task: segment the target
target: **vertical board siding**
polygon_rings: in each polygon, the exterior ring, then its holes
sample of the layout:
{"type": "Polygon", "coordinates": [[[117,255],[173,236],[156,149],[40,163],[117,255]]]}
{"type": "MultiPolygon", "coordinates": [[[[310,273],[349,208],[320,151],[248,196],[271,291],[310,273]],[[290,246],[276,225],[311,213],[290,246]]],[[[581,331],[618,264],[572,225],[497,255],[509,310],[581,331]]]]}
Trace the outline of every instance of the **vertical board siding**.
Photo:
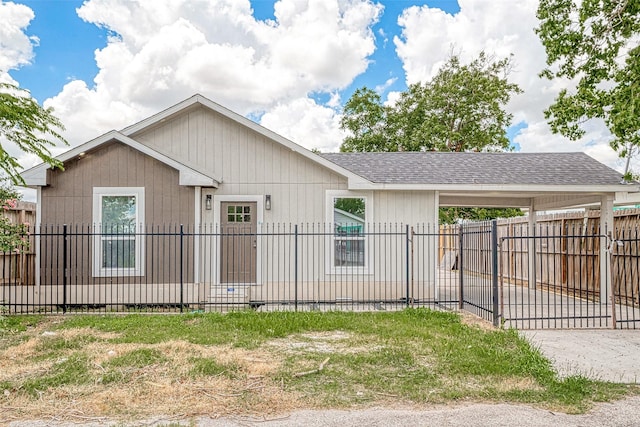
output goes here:
{"type": "Polygon", "coordinates": [[[89,224],[93,222],[93,187],[145,187],[145,199],[146,203],[145,222],[150,223],[192,223],[194,215],[193,188],[178,186],[179,178],[177,171],[121,143],[114,143],[79,160],[68,161],[65,165],[65,171],[51,171],[50,185],[42,188],[42,224],[89,224]]]}
{"type": "MultiPolygon", "coordinates": [[[[145,187],[145,223],[150,227],[154,225],[167,225],[192,224],[194,216],[193,188],[179,186],[179,172],[121,143],[115,142],[80,159],[69,161],[65,164],[65,171],[51,171],[50,185],[42,188],[42,217],[40,222],[43,226],[69,224],[69,233],[90,233],[93,226],[93,187],[145,187]]],[[[69,249],[80,252],[80,256],[76,257],[77,268],[85,275],[77,279],[98,283],[109,279],[92,278],[93,263],[93,237],[87,236],[77,241],[82,242],[82,247],[69,249]]],[[[169,253],[159,254],[150,252],[153,237],[148,239],[146,246],[148,250],[145,256],[146,271],[151,271],[152,263],[164,262],[161,280],[170,281],[173,273],[177,268],[169,253]]],[[[41,278],[51,278],[47,265],[47,259],[44,255],[41,260],[41,278]]],[[[139,277],[139,282],[144,283],[158,278],[139,277]]],[[[58,243],[51,242],[54,246],[58,243]]]]}
{"type": "Polygon", "coordinates": [[[171,147],[171,155],[178,160],[202,169],[222,179],[221,186],[213,191],[215,195],[257,195],[272,194],[272,210],[265,213],[265,222],[326,222],[324,202],[326,189],[347,189],[347,179],[266,137],[236,122],[206,108],[202,107],[186,112],[153,129],[134,135],[135,139],[162,153],[167,153],[167,147],[171,147]],[[191,153],[203,153],[195,156],[191,153]]]}

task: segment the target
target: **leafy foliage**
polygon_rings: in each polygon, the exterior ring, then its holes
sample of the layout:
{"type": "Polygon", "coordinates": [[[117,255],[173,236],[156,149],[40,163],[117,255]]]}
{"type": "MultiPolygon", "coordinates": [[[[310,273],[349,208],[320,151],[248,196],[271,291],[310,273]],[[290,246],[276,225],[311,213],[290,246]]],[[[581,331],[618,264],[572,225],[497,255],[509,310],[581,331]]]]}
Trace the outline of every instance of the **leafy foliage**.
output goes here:
{"type": "MultiPolygon", "coordinates": [[[[29,92],[7,83],[0,83],[0,135],[8,141],[14,144],[23,152],[35,154],[43,161],[55,167],[63,167],[60,162],[53,158],[49,148],[55,145],[55,140],[68,144],[59,132],[65,128],[60,121],[54,116],[51,108],[46,109],[42,107],[30,96],[29,92]]],[[[21,167],[16,158],[8,153],[4,147],[0,144],[0,168],[14,184],[24,184],[19,174],[21,167]]]]}
{"type": "MultiPolygon", "coordinates": [[[[345,105],[340,127],[349,133],[339,149],[343,152],[443,151],[470,152],[511,150],[506,131],[513,117],[503,109],[512,95],[523,92],[518,86],[508,82],[507,77],[510,67],[510,57],[496,61],[482,52],[478,57],[467,65],[462,64],[457,56],[452,56],[430,82],[412,84],[402,93],[396,105],[384,105],[379,94],[366,87],[356,90],[345,105]]],[[[452,223],[459,219],[481,220],[522,215],[522,211],[517,209],[440,208],[440,222],[452,223]]]]}
{"type": "Polygon", "coordinates": [[[503,110],[511,95],[522,92],[518,86],[507,81],[507,75],[510,68],[510,58],[494,61],[491,57],[482,53],[468,65],[462,64],[457,56],[452,56],[430,82],[411,84],[394,106],[383,105],[380,96],[372,90],[365,87],[357,90],[345,105],[341,128],[350,133],[340,148],[342,152],[395,151],[500,151],[510,149],[506,130],[513,116],[503,110]]]}
{"type": "Polygon", "coordinates": [[[545,112],[552,130],[574,140],[586,134],[582,126],[589,119],[603,119],[614,137],[610,145],[623,158],[627,159],[625,174],[629,175],[629,159],[640,150],[640,47],[638,43],[640,32],[640,2],[633,0],[541,0],[537,12],[541,24],[536,30],[546,50],[548,67],[540,75],[549,79],[560,78],[577,79],[575,91],[562,90],[554,102],[545,112]]]}
{"type": "Polygon", "coordinates": [[[525,215],[520,208],[473,208],[451,207],[447,207],[439,209],[439,222],[445,224],[451,224],[457,222],[458,220],[479,221],[485,221],[500,218],[507,218],[525,215]]]}
{"type": "Polygon", "coordinates": [[[363,198],[341,198],[335,199],[334,208],[350,213],[359,217],[365,220],[365,202],[363,198]]]}
{"type": "Polygon", "coordinates": [[[102,224],[115,229],[113,231],[128,233],[129,232],[135,232],[136,208],[136,196],[106,196],[102,197],[102,224]]]}
{"type": "Polygon", "coordinates": [[[14,208],[21,195],[11,188],[6,186],[0,186],[0,206],[3,211],[0,215],[0,252],[19,252],[28,248],[29,243],[28,236],[28,228],[29,224],[13,223],[3,212],[14,208]]]}

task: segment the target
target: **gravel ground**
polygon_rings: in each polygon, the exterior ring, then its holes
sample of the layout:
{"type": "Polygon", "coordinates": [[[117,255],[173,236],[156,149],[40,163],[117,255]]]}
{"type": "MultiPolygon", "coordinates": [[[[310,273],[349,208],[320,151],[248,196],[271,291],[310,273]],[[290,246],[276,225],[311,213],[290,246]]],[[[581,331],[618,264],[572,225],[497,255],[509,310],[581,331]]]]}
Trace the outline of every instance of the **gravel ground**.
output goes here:
{"type": "MultiPolygon", "coordinates": [[[[633,383],[640,383],[640,330],[550,330],[543,330],[521,331],[523,335],[547,357],[552,361],[560,376],[565,376],[575,374],[581,374],[589,378],[612,382],[633,383]]],[[[640,426],[640,413],[638,422],[640,426]]]]}
{"type": "Polygon", "coordinates": [[[318,427],[323,426],[357,427],[368,426],[402,427],[407,426],[485,426],[526,427],[543,426],[566,427],[573,426],[587,427],[640,426],[640,397],[634,397],[609,404],[600,404],[587,414],[571,415],[519,405],[501,404],[478,404],[455,407],[445,407],[428,410],[411,410],[373,409],[354,411],[304,411],[296,412],[285,418],[268,421],[261,419],[244,418],[228,419],[200,419],[197,425],[203,427],[265,426],[269,427],[292,426],[318,427]]]}
{"type": "Polygon", "coordinates": [[[599,404],[587,414],[571,415],[538,409],[523,405],[499,404],[475,404],[459,406],[446,406],[423,410],[402,410],[379,408],[351,411],[326,410],[320,411],[300,411],[278,418],[235,417],[219,418],[200,418],[196,420],[156,419],[134,424],[114,423],[71,423],[57,423],[49,421],[25,422],[10,423],[10,427],[43,427],[47,426],[66,427],[75,427],[79,425],[92,427],[132,425],[141,426],[195,425],[199,427],[235,427],[258,426],[274,427],[291,426],[319,427],[324,426],[354,427],[373,426],[388,427],[421,426],[453,426],[532,427],[543,426],[566,427],[607,427],[640,426],[640,397],[636,396],[616,402],[599,404]]]}

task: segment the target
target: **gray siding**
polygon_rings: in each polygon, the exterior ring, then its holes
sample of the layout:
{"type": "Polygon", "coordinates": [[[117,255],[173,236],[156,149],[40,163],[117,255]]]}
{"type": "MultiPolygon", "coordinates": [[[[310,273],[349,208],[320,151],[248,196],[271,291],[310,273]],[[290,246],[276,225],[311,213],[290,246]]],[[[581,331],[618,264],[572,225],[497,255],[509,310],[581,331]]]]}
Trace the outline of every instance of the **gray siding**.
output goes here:
{"type": "Polygon", "coordinates": [[[194,188],[178,186],[179,179],[177,171],[123,144],[117,142],[108,145],[82,158],[66,162],[64,171],[54,170],[50,171],[50,185],[42,188],[42,213],[41,224],[91,224],[93,220],[93,187],[145,187],[145,223],[150,224],[180,223],[189,224],[194,223],[194,188]]]}
{"type": "MultiPolygon", "coordinates": [[[[145,187],[145,224],[148,229],[155,224],[161,227],[171,224],[175,228],[179,224],[193,224],[195,216],[194,205],[194,189],[178,185],[179,179],[177,171],[123,144],[114,142],[79,159],[66,162],[64,171],[50,171],[50,185],[42,188],[41,200],[42,206],[42,232],[62,233],[62,224],[69,224],[69,232],[82,234],[71,239],[73,247],[68,248],[70,267],[77,272],[77,283],[110,283],[113,279],[93,277],[93,238],[91,234],[93,219],[93,187],[145,187]]],[[[165,239],[162,243],[159,238],[147,237],[145,241],[145,254],[144,259],[146,276],[139,277],[139,283],[175,283],[179,262],[170,252],[169,248],[175,247],[176,243],[165,239]]],[[[62,237],[45,235],[41,238],[40,283],[44,285],[62,282],[62,270],[57,268],[62,250],[62,237]]],[[[185,264],[188,281],[193,277],[193,267],[185,264]]]]}

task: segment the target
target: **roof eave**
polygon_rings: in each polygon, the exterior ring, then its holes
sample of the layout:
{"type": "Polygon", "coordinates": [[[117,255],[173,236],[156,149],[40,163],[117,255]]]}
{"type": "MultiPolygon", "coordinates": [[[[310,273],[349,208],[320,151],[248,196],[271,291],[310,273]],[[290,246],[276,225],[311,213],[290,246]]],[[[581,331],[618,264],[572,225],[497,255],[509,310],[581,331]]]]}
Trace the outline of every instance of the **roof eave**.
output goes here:
{"type": "Polygon", "coordinates": [[[282,136],[258,124],[247,118],[224,107],[199,94],[197,94],[163,111],[137,123],[119,131],[126,136],[131,136],[137,133],[164,121],[171,117],[192,106],[199,104],[219,114],[244,126],[269,139],[274,141],[287,148],[349,180],[366,181],[366,179],[343,167],[336,164],[282,136]]]}
{"type": "Polygon", "coordinates": [[[458,191],[499,192],[565,192],[588,193],[614,193],[618,192],[633,193],[640,191],[640,186],[628,184],[588,185],[581,184],[577,185],[566,184],[558,185],[532,184],[440,184],[416,183],[374,183],[361,180],[349,180],[349,189],[356,190],[382,190],[393,191],[391,190],[406,191],[449,191],[454,192],[458,191]]]}
{"type": "MultiPolygon", "coordinates": [[[[140,143],[117,131],[111,131],[104,134],[99,137],[78,146],[56,157],[60,162],[64,163],[74,158],[82,156],[85,153],[96,149],[106,143],[113,141],[118,141],[179,171],[179,184],[185,186],[205,186],[217,188],[221,182],[221,179],[209,176],[162,154],[140,143]]],[[[52,166],[42,163],[22,173],[21,175],[27,186],[34,187],[48,186],[48,171],[52,166]]]]}

